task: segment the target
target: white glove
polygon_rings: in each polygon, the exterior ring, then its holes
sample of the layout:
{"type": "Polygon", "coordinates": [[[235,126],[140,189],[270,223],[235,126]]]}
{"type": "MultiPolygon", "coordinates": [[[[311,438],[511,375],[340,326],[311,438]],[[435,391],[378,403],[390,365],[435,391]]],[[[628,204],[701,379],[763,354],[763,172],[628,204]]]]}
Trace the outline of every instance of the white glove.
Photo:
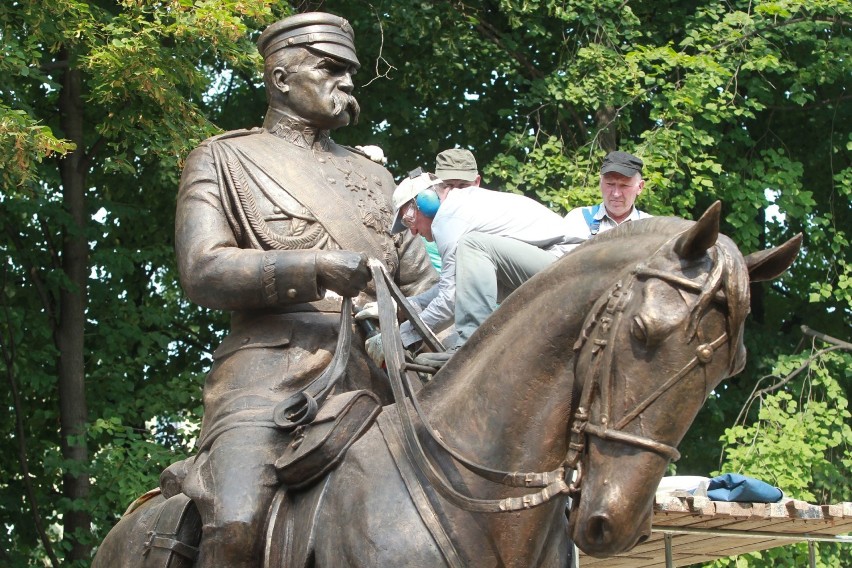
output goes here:
{"type": "Polygon", "coordinates": [[[387,165],[387,159],[384,154],[383,150],[378,146],[372,145],[362,146],[356,145],[355,148],[363,152],[368,156],[370,160],[382,165],[387,165]]]}
{"type": "Polygon", "coordinates": [[[379,315],[378,306],[377,302],[369,302],[364,305],[362,309],[355,314],[355,319],[359,321],[367,319],[374,319],[379,320],[379,315]]]}
{"type": "MultiPolygon", "coordinates": [[[[377,302],[367,302],[355,315],[356,321],[367,319],[379,319],[379,311],[377,302]]],[[[394,313],[396,313],[398,307],[396,301],[392,300],[394,308],[394,313]]]]}
{"type": "Polygon", "coordinates": [[[381,335],[377,334],[367,339],[365,343],[365,349],[368,355],[379,368],[384,364],[385,360],[381,335]]]}

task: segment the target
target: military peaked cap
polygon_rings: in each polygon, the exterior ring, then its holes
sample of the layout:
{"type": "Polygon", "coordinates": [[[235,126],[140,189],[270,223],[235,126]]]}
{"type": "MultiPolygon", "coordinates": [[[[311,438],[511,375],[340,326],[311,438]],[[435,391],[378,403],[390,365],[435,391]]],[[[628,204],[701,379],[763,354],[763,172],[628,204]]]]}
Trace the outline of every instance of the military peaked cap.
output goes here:
{"type": "Polygon", "coordinates": [[[354,43],[354,30],[346,19],[332,14],[317,12],[310,12],[288,17],[267,27],[260,36],[257,43],[259,52],[265,58],[281,49],[292,46],[305,46],[324,54],[360,67],[356,54],[354,43]]]}

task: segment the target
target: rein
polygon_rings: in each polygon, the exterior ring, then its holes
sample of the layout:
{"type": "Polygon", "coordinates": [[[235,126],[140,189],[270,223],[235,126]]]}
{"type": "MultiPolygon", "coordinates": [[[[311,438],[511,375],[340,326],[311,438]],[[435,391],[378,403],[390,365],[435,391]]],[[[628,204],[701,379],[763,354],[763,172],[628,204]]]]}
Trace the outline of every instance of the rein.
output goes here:
{"type": "Polygon", "coordinates": [[[492,513],[497,512],[509,512],[527,509],[546,503],[558,495],[570,493],[573,488],[566,483],[566,470],[564,466],[550,472],[538,473],[503,472],[477,465],[446,446],[438,433],[431,427],[418,402],[410,382],[404,372],[406,368],[401,338],[391,300],[394,295],[403,307],[407,305],[404,297],[395,285],[380,262],[371,259],[370,264],[376,290],[380,325],[387,369],[405,444],[414,463],[432,485],[443,497],[456,506],[472,512],[492,513]],[[430,437],[464,467],[490,481],[512,487],[544,487],[541,491],[518,497],[499,499],[477,499],[459,493],[435,468],[427,456],[420,442],[405,398],[410,398],[411,404],[430,437]]]}
{"type": "Polygon", "coordinates": [[[277,426],[286,431],[292,430],[299,426],[308,424],[313,421],[324,401],[345,373],[348,364],[351,347],[352,334],[352,298],[344,298],[341,310],[340,327],[335,351],[331,361],[321,374],[302,389],[276,405],[273,411],[273,420],[277,426]]]}

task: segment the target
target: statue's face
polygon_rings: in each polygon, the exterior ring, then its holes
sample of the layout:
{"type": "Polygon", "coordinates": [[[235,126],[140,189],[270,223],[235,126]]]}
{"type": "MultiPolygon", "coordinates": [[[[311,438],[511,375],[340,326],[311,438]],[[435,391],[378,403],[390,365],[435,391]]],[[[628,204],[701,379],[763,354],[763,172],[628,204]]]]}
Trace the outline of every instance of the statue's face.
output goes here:
{"type": "Polygon", "coordinates": [[[285,111],[309,125],[326,130],[335,129],[356,121],[360,110],[357,102],[351,94],[354,87],[352,77],[356,71],[355,67],[345,62],[326,56],[309,53],[295,69],[286,71],[281,67],[274,69],[275,85],[283,94],[282,103],[285,111]]]}

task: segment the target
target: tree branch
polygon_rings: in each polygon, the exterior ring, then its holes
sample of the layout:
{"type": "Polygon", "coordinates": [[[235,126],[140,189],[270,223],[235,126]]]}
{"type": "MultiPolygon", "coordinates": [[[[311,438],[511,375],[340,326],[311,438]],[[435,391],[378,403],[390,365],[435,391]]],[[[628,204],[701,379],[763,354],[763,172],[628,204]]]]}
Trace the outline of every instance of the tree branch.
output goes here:
{"type": "Polygon", "coordinates": [[[741,42],[759,34],[784,27],[788,25],[810,21],[816,22],[833,23],[838,23],[842,26],[846,23],[840,18],[829,18],[825,19],[800,17],[778,22],[764,28],[755,29],[735,39],[723,41],[706,50],[699,52],[699,55],[704,55],[736,42],[741,42]]]}
{"type": "MultiPolygon", "coordinates": [[[[55,312],[55,302],[48,292],[39,274],[37,267],[23,258],[21,261],[27,273],[30,277],[34,285],[43,307],[48,317],[52,332],[56,332],[57,322],[55,312]]],[[[7,224],[6,232],[16,249],[22,252],[26,250],[20,240],[20,236],[7,224]]]]}
{"type": "Polygon", "coordinates": [[[88,171],[94,158],[98,152],[104,145],[107,139],[103,136],[99,136],[95,142],[84,155],[81,159],[78,166],[80,175],[85,175],[88,171]]]}
{"type": "Polygon", "coordinates": [[[758,386],[764,379],[768,379],[774,377],[774,375],[767,375],[761,378],[757,383],[747,401],[742,408],[737,418],[734,423],[737,424],[743,419],[752,402],[766,394],[776,391],[785,385],[809,367],[811,363],[826,354],[840,349],[850,351],[852,351],[852,344],[811,329],[807,325],[802,325],[801,328],[804,334],[821,340],[833,346],[820,350],[813,354],[796,369],[783,378],[778,382],[768,387],[758,390],[758,386]]]}
{"type": "Polygon", "coordinates": [[[390,64],[383,56],[385,43],[384,28],[381,17],[376,9],[370,3],[369,7],[373,10],[379,30],[380,34],[379,52],[375,60],[375,76],[365,83],[362,87],[367,87],[375,81],[384,78],[390,78],[391,71],[396,70],[396,67],[390,64]],[[384,71],[381,71],[380,66],[382,63],[388,68],[384,71]]]}
{"type": "Polygon", "coordinates": [[[852,351],[852,344],[814,330],[805,325],[801,325],[801,329],[804,334],[821,340],[828,343],[838,346],[839,348],[852,351]]]}
{"type": "MultiPolygon", "coordinates": [[[[507,49],[501,33],[493,26],[481,18],[477,18],[478,23],[475,28],[480,34],[517,61],[527,72],[529,77],[536,79],[541,79],[546,76],[525,56],[521,53],[507,49]]],[[[466,5],[462,2],[457,2],[456,7],[461,13],[465,12],[466,5]]]]}

